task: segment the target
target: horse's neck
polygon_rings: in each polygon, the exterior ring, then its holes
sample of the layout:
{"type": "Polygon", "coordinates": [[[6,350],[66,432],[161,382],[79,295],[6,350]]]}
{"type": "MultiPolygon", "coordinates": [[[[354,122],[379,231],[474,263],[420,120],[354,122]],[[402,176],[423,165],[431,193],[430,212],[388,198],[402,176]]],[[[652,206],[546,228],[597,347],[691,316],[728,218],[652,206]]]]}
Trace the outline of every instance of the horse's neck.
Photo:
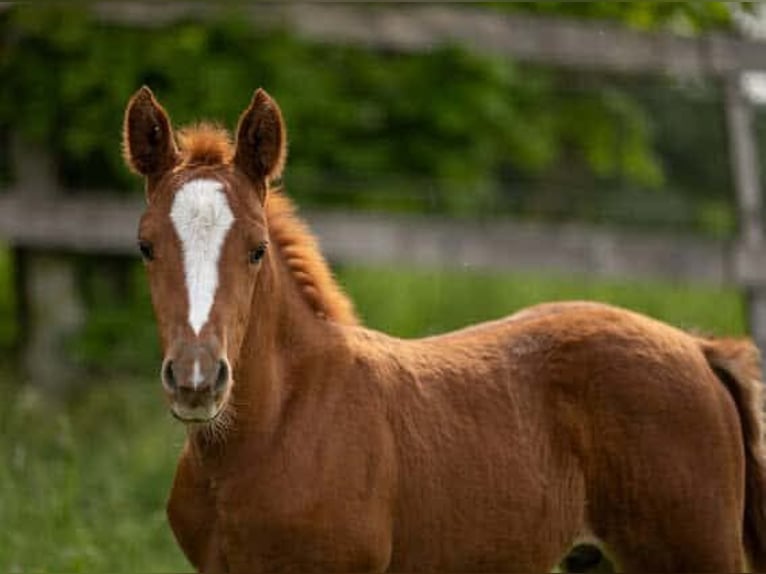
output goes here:
{"type": "Polygon", "coordinates": [[[230,401],[231,419],[223,439],[229,441],[246,438],[250,444],[256,436],[266,440],[278,430],[286,403],[292,393],[303,391],[297,373],[312,373],[312,366],[322,362],[325,355],[330,352],[339,336],[337,329],[325,319],[318,317],[304,299],[294,278],[278,255],[265,262],[254,291],[249,321],[239,356],[234,366],[234,384],[230,401]]]}

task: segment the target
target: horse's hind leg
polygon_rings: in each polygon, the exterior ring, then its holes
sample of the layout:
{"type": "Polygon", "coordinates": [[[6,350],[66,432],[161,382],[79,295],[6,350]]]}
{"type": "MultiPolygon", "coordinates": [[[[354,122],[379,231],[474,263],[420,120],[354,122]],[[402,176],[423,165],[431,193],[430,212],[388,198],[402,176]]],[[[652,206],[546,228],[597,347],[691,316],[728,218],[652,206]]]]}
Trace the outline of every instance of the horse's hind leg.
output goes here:
{"type": "Polygon", "coordinates": [[[744,492],[744,455],[731,438],[732,431],[711,425],[702,433],[671,427],[663,443],[648,425],[627,451],[607,453],[613,456],[598,460],[590,476],[596,479],[588,485],[587,521],[594,535],[604,543],[608,552],[615,560],[618,571],[633,572],[743,572],[745,565],[743,540],[744,492]]]}
{"type": "Polygon", "coordinates": [[[704,546],[699,544],[685,544],[672,539],[648,540],[646,544],[639,544],[634,541],[617,541],[613,543],[616,562],[616,571],[621,572],[745,572],[745,562],[739,541],[733,540],[722,541],[719,545],[704,546]]]}
{"type": "MultiPolygon", "coordinates": [[[[695,499],[701,493],[697,492],[678,493],[679,497],[663,496],[661,500],[645,492],[645,498],[637,504],[618,505],[609,516],[604,516],[593,526],[597,535],[604,543],[614,560],[617,571],[626,572],[743,572],[745,567],[741,525],[742,513],[738,505],[724,502],[725,494],[718,500],[715,490],[695,499]]],[[[664,494],[668,494],[663,485],[659,484],[655,487],[664,494]]]]}

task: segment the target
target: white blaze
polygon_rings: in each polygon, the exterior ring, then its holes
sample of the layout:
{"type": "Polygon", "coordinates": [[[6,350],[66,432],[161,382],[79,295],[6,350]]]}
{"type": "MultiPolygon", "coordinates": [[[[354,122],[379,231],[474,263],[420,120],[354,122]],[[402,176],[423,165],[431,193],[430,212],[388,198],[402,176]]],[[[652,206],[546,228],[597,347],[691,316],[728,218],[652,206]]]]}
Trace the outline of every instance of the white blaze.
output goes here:
{"type": "Polygon", "coordinates": [[[170,214],[171,219],[182,244],[185,276],[189,307],[189,324],[197,335],[208,320],[218,286],[218,264],[224,240],[234,221],[234,217],[232,213],[220,182],[208,179],[198,179],[186,183],[176,193],[170,214]]]}
{"type": "Polygon", "coordinates": [[[199,360],[198,359],[194,361],[193,367],[193,371],[191,380],[193,389],[196,389],[204,380],[202,376],[201,371],[199,360]]]}

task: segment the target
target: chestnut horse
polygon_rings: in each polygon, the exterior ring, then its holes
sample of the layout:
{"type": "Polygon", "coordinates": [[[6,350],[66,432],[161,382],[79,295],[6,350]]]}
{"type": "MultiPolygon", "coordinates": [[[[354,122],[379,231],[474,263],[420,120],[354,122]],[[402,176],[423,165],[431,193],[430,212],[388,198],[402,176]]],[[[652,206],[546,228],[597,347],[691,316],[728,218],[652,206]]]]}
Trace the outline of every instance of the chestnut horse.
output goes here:
{"type": "Polygon", "coordinates": [[[332,277],[318,247],[282,192],[272,188],[285,163],[286,133],[279,107],[260,89],[240,118],[234,143],[223,129],[203,124],[175,134],[166,113],[146,87],[129,101],[124,124],[124,152],[129,166],[145,177],[148,206],[140,222],[139,247],[145,259],[164,357],[160,378],[172,413],[189,427],[168,504],[169,521],[178,542],[193,566],[203,572],[310,571],[544,571],[554,567],[575,543],[594,542],[623,570],[642,572],[737,572],[748,566],[766,570],[766,523],[759,394],[760,366],[756,349],[748,341],[718,341],[693,336],[645,316],[601,304],[577,302],[540,305],[505,319],[422,340],[401,340],[360,326],[350,303],[332,277]]]}

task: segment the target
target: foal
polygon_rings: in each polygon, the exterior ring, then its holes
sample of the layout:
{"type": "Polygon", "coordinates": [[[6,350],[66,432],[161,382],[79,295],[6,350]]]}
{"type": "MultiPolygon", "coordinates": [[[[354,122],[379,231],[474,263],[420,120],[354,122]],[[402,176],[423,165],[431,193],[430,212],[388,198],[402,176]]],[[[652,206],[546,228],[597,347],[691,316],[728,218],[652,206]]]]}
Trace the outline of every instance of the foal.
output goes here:
{"type": "Polygon", "coordinates": [[[139,245],[146,263],[164,357],[160,378],[172,413],[189,428],[168,504],[169,521],[178,542],[193,566],[204,572],[307,571],[544,571],[554,567],[576,542],[597,542],[622,570],[644,572],[740,572],[747,564],[766,570],[766,529],[759,392],[760,367],[756,349],[747,341],[715,341],[692,336],[647,317],[604,305],[580,302],[540,305],[505,319],[411,342],[360,327],[350,303],[334,281],[312,237],[294,213],[289,199],[269,186],[282,172],[287,137],[278,105],[260,89],[240,119],[234,145],[221,129],[202,125],[174,135],[169,118],[146,87],[130,100],[123,125],[126,162],[145,178],[148,207],[140,222],[139,245]]]}

